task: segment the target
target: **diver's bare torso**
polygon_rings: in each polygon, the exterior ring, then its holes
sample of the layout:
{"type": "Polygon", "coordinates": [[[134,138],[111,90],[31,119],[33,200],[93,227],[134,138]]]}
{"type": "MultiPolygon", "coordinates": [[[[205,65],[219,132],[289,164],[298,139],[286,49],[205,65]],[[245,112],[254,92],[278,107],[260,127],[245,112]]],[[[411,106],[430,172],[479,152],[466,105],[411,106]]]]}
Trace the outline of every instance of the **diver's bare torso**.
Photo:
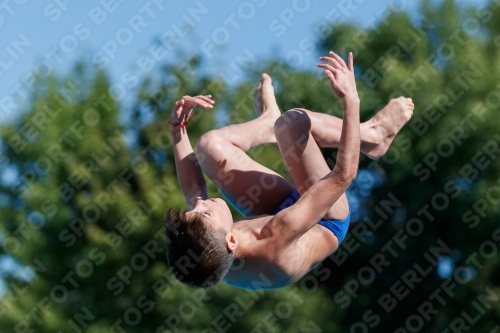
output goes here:
{"type": "Polygon", "coordinates": [[[241,288],[251,290],[272,289],[284,287],[295,282],[316,266],[338,247],[338,239],[332,232],[320,225],[316,225],[301,236],[298,240],[285,244],[278,239],[281,235],[265,231],[267,226],[275,215],[262,215],[248,219],[243,219],[234,223],[234,228],[246,231],[253,236],[247,246],[251,254],[243,258],[236,260],[231,269],[222,280],[227,284],[241,288]]]}

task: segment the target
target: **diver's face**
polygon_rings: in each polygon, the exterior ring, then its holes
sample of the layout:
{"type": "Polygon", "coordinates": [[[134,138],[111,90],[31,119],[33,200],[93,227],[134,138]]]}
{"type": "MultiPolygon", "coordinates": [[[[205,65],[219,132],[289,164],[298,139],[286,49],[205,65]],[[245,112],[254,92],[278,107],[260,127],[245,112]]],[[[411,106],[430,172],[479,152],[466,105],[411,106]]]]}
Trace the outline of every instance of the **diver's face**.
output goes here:
{"type": "Polygon", "coordinates": [[[194,214],[202,215],[204,217],[204,221],[215,229],[223,228],[226,232],[230,232],[232,230],[233,222],[232,216],[229,208],[225,201],[219,198],[212,198],[205,200],[198,199],[193,210],[186,212],[187,216],[194,214]]]}

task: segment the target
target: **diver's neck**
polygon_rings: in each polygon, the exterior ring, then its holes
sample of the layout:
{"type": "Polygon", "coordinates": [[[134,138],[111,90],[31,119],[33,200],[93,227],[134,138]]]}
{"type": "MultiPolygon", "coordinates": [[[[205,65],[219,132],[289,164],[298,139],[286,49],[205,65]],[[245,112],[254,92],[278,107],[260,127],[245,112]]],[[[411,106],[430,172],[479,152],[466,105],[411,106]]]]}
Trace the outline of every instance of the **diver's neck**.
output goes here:
{"type": "Polygon", "coordinates": [[[261,244],[256,244],[268,236],[263,230],[272,218],[274,216],[266,215],[260,215],[256,216],[247,217],[233,224],[232,231],[231,231],[238,239],[238,245],[235,250],[235,259],[240,259],[257,255],[262,251],[261,244]]]}
{"type": "Polygon", "coordinates": [[[235,250],[235,259],[242,259],[249,256],[253,251],[252,250],[253,246],[257,240],[256,236],[252,230],[248,228],[237,229],[233,228],[232,233],[236,236],[238,240],[238,244],[235,250]]]}

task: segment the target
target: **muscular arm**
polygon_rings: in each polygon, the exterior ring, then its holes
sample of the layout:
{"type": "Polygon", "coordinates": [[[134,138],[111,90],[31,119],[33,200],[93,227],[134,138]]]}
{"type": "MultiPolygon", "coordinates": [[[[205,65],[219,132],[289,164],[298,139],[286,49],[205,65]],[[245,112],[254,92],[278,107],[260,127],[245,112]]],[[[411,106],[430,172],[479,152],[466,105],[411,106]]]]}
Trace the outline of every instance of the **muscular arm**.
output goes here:
{"type": "Polygon", "coordinates": [[[349,67],[347,67],[341,58],[335,55],[328,62],[332,65],[324,65],[318,66],[325,69],[325,73],[336,96],[342,101],[344,113],[342,131],[336,164],[333,170],[327,175],[310,187],[299,199],[294,205],[278,213],[275,218],[278,233],[285,241],[297,239],[315,225],[327,212],[346,190],[356,175],[359,161],[360,145],[359,98],[356,91],[352,58],[352,53],[349,57],[349,67]]]}
{"type": "Polygon", "coordinates": [[[194,97],[185,96],[180,100],[175,103],[169,122],[169,129],[172,137],[177,175],[180,187],[186,199],[189,211],[193,209],[198,198],[207,199],[207,185],[189,139],[186,126],[174,125],[175,124],[180,124],[187,121],[196,105],[207,108],[212,108],[213,101],[207,96],[200,96],[194,97]]]}

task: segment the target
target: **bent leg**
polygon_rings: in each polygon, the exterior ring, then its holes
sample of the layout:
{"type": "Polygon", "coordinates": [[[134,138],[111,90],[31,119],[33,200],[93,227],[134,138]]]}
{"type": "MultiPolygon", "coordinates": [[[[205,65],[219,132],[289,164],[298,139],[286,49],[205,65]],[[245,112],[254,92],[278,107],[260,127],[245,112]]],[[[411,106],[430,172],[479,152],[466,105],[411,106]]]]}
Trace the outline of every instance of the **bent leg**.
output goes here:
{"type": "MultiPolygon", "coordinates": [[[[248,156],[245,151],[235,145],[219,131],[215,130],[204,134],[200,139],[196,147],[196,155],[203,170],[221,192],[237,210],[246,216],[252,215],[271,214],[295,187],[280,175],[255,161],[248,156]]],[[[241,128],[237,130],[241,132],[241,128]]]]}
{"type": "MultiPolygon", "coordinates": [[[[328,174],[331,170],[327,164],[312,134],[311,129],[312,122],[310,117],[305,111],[298,109],[294,109],[286,112],[276,121],[274,128],[278,144],[282,155],[293,182],[299,193],[302,195],[315,183],[328,174]]],[[[345,192],[331,208],[325,216],[324,219],[336,219],[341,220],[346,218],[349,212],[349,208],[345,192]]],[[[333,132],[338,132],[334,128],[333,132]]]]}
{"type": "MultiPolygon", "coordinates": [[[[412,115],[414,107],[411,99],[400,97],[392,100],[370,120],[360,124],[361,146],[361,152],[371,158],[375,159],[383,156],[391,144],[393,139],[405,123],[409,120],[412,115]]],[[[315,140],[321,148],[328,147],[338,147],[340,140],[342,128],[342,119],[327,114],[315,112],[304,109],[295,109],[305,112],[309,117],[311,121],[311,132],[315,140]]]]}
{"type": "MultiPolygon", "coordinates": [[[[339,147],[342,128],[342,120],[336,117],[303,109],[293,109],[283,114],[274,125],[275,133],[283,157],[294,184],[302,195],[310,186],[325,176],[331,171],[321,153],[319,147],[339,147]]],[[[412,115],[413,105],[410,99],[400,98],[389,101],[388,105],[380,111],[370,121],[360,124],[361,144],[361,152],[372,158],[378,158],[386,152],[396,134],[412,115]]],[[[329,219],[344,219],[347,215],[349,210],[345,193],[332,207],[325,217],[329,219]]]]}
{"type": "Polygon", "coordinates": [[[205,133],[196,144],[196,156],[203,170],[221,192],[231,203],[236,209],[246,216],[251,215],[271,214],[294,189],[294,186],[280,175],[251,159],[246,153],[249,149],[265,143],[276,142],[273,129],[274,122],[281,115],[274,97],[274,93],[272,89],[271,80],[268,76],[264,76],[255,94],[257,112],[260,116],[248,122],[242,124],[232,125],[205,133]]]}

